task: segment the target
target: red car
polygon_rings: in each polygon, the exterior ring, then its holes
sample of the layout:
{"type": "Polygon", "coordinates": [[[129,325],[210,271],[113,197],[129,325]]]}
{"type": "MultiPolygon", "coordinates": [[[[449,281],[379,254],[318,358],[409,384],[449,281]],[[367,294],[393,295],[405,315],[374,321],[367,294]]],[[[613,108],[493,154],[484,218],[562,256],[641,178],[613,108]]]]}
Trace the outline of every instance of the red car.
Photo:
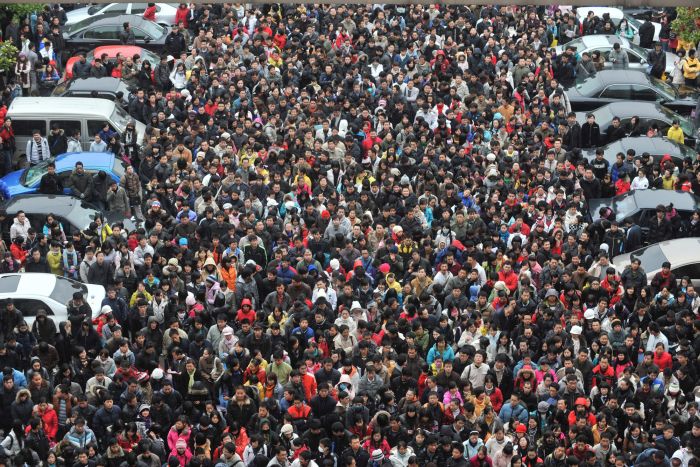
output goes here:
{"type": "MultiPolygon", "coordinates": [[[[160,56],[153,52],[138,46],[128,45],[111,45],[98,47],[91,51],[86,55],[86,59],[91,65],[96,57],[101,57],[103,53],[108,55],[108,60],[112,62],[116,61],[116,57],[120,53],[125,57],[130,56],[139,55],[142,61],[148,60],[154,68],[160,61],[160,56]]],[[[66,79],[69,80],[73,78],[73,64],[81,58],[78,56],[74,56],[69,59],[66,65],[66,79]]]]}

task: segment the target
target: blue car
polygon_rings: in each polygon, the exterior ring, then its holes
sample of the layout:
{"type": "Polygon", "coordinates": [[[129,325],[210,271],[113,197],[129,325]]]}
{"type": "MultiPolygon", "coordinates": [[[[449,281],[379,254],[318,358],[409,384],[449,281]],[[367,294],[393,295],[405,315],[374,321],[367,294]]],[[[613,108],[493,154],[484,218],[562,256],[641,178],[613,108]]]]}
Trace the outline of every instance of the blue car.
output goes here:
{"type": "MultiPolygon", "coordinates": [[[[101,170],[118,183],[125,173],[127,164],[110,153],[80,152],[82,153],[69,153],[58,155],[54,160],[56,167],[56,172],[61,178],[64,184],[64,194],[71,194],[71,190],[69,180],[77,162],[82,162],[85,172],[90,175],[94,175],[101,170]]],[[[37,193],[42,176],[47,173],[48,160],[31,167],[16,171],[6,175],[2,180],[7,186],[10,196],[14,197],[20,195],[37,193]]]]}

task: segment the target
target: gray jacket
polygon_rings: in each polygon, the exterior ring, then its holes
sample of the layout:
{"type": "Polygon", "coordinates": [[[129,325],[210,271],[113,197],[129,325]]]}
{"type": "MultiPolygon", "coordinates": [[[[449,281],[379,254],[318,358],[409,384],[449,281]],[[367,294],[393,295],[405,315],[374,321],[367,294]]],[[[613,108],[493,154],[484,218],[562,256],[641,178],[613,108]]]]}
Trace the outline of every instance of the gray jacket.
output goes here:
{"type": "Polygon", "coordinates": [[[625,50],[621,49],[618,50],[612,49],[609,55],[609,59],[612,63],[614,69],[627,69],[629,66],[629,58],[627,53],[625,50]]]}
{"type": "Polygon", "coordinates": [[[118,186],[116,191],[109,189],[107,192],[107,198],[106,200],[111,211],[115,211],[123,214],[128,211],[129,205],[128,197],[124,188],[118,186]]]}

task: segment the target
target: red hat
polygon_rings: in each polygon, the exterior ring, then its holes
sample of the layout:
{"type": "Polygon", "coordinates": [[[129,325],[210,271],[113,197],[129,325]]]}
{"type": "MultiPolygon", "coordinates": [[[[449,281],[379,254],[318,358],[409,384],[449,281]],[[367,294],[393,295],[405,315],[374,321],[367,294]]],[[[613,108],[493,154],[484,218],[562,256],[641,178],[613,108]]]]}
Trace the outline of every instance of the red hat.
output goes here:
{"type": "Polygon", "coordinates": [[[582,397],[578,397],[575,401],[575,406],[581,405],[587,407],[588,407],[588,401],[586,398],[582,397]]]}
{"type": "Polygon", "coordinates": [[[323,210],[321,213],[321,218],[325,220],[330,219],[330,212],[327,210],[323,210]]]}
{"type": "Polygon", "coordinates": [[[390,265],[386,263],[384,263],[379,266],[378,270],[384,274],[388,274],[390,271],[390,265]]]}
{"type": "Polygon", "coordinates": [[[519,433],[525,433],[527,432],[527,428],[525,424],[521,423],[516,427],[516,432],[519,433]]]}

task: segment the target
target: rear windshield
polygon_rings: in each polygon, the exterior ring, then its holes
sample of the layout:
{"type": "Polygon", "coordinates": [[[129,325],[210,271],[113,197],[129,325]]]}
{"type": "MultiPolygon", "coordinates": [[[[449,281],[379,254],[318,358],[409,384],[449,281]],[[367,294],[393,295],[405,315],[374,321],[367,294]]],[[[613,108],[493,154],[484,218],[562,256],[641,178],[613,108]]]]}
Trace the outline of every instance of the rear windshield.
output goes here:
{"type": "Polygon", "coordinates": [[[14,275],[8,276],[0,277],[0,293],[12,293],[17,291],[18,286],[20,279],[20,275],[14,275]]]}

